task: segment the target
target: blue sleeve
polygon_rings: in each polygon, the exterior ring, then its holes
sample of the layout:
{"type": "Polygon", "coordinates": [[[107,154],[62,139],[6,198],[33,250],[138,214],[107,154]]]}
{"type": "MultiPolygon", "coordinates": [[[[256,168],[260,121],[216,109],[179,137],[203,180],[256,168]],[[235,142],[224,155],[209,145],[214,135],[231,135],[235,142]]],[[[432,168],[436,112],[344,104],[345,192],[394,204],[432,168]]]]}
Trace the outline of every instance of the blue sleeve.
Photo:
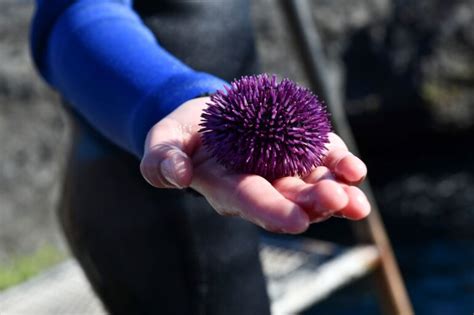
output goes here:
{"type": "Polygon", "coordinates": [[[194,71],[171,55],[158,44],[154,37],[131,7],[131,0],[37,0],[36,12],[33,20],[31,42],[33,58],[42,76],[69,101],[77,112],[83,116],[99,131],[118,145],[140,157],[143,153],[144,140],[149,128],[182,103],[200,95],[213,92],[223,87],[225,82],[209,74],[194,71]]]}

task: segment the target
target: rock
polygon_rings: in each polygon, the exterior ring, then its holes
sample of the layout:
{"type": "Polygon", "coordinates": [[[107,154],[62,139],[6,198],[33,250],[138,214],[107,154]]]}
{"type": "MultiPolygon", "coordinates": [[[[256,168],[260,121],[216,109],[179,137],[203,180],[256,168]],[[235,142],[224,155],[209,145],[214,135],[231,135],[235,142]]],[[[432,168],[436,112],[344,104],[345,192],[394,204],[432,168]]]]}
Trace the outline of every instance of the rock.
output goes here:
{"type": "Polygon", "coordinates": [[[470,0],[444,1],[440,0],[407,1],[403,0],[393,0],[391,6],[384,6],[387,19],[371,20],[350,35],[348,44],[343,52],[347,75],[346,86],[347,105],[349,113],[361,114],[374,108],[374,99],[377,103],[377,109],[384,112],[422,110],[431,118],[432,127],[439,130],[468,129],[474,126],[474,99],[473,95],[474,79],[474,31],[472,27],[474,20],[474,1],[470,0]]]}
{"type": "Polygon", "coordinates": [[[64,158],[68,142],[69,131],[57,98],[38,76],[31,63],[28,45],[29,22],[33,7],[33,1],[3,0],[0,4],[0,147],[0,264],[15,256],[29,255],[44,245],[61,246],[61,239],[59,235],[54,214],[60,194],[64,158]]]}
{"type": "Polygon", "coordinates": [[[465,129],[473,126],[474,122],[474,28],[474,1],[454,1],[448,11],[449,13],[439,19],[438,28],[432,42],[432,52],[421,63],[421,80],[419,88],[422,96],[438,124],[444,127],[452,129],[465,129]]]}
{"type": "Polygon", "coordinates": [[[303,86],[310,87],[309,81],[305,73],[301,70],[304,66],[297,42],[293,35],[292,29],[284,8],[280,2],[271,0],[263,0],[259,1],[252,1],[252,10],[254,27],[256,34],[256,43],[260,59],[261,72],[275,73],[281,77],[287,77],[303,86]]]}
{"type": "MultiPolygon", "coordinates": [[[[363,156],[368,164],[377,199],[388,226],[393,230],[410,225],[438,232],[443,235],[472,235],[470,226],[474,216],[468,191],[472,190],[474,174],[472,167],[472,133],[474,125],[474,92],[473,61],[474,55],[473,0],[460,0],[454,1],[432,0],[411,1],[405,0],[313,0],[311,4],[313,17],[322,39],[327,60],[329,67],[342,81],[346,101],[345,106],[363,156]]],[[[282,73],[304,79],[304,84],[310,84],[303,74],[304,64],[298,51],[297,42],[291,39],[292,30],[281,7],[270,1],[261,1],[255,8],[256,27],[264,71],[282,73]]]]}

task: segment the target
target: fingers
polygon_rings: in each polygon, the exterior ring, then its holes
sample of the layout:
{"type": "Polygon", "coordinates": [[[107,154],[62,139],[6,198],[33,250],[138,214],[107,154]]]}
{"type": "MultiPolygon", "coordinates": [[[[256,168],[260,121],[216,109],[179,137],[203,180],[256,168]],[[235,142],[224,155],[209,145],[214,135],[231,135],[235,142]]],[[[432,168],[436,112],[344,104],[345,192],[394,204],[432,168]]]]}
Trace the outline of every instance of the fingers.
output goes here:
{"type": "Polygon", "coordinates": [[[364,163],[358,158],[348,151],[343,149],[336,149],[328,153],[324,160],[324,164],[339,178],[349,183],[357,183],[362,181],[365,177],[367,173],[367,169],[364,163]]]}
{"type": "Polygon", "coordinates": [[[157,145],[145,155],[141,162],[140,167],[141,172],[144,178],[152,185],[159,188],[182,188],[190,186],[192,175],[192,165],[188,156],[176,147],[168,145],[157,145]]]}
{"type": "Polygon", "coordinates": [[[141,162],[140,169],[144,178],[152,185],[159,188],[184,188],[190,185],[193,174],[193,164],[190,158],[201,143],[198,133],[201,110],[206,107],[207,98],[197,98],[186,102],[178,107],[170,114],[155,125],[148,133],[145,143],[145,151],[141,162]]]}
{"type": "Polygon", "coordinates": [[[273,183],[276,189],[286,198],[300,205],[307,213],[311,222],[319,222],[326,219],[336,212],[341,211],[349,204],[349,197],[341,185],[334,181],[335,180],[320,178],[314,183],[308,183],[296,177],[286,177],[276,181],[273,183]]]}
{"type": "Polygon", "coordinates": [[[305,177],[303,179],[305,182],[310,183],[315,183],[323,179],[330,179],[335,180],[334,176],[328,168],[324,166],[321,166],[316,168],[312,171],[305,177]]]}
{"type": "MultiPolygon", "coordinates": [[[[335,216],[341,217],[353,220],[359,220],[364,218],[370,213],[371,207],[364,193],[357,187],[338,182],[333,179],[332,180],[344,190],[348,198],[348,202],[343,208],[338,211],[334,211],[333,214],[335,216]]],[[[318,172],[314,171],[307,177],[305,179],[306,184],[317,184],[322,181],[327,180],[331,180],[330,175],[326,174],[331,172],[327,168],[321,167],[323,170],[318,172]]]]}
{"type": "Polygon", "coordinates": [[[370,204],[367,199],[364,193],[357,187],[345,185],[344,189],[347,194],[349,198],[349,203],[340,211],[334,214],[336,216],[353,220],[359,220],[364,218],[370,214],[371,208],[370,204]]]}
{"type": "Polygon", "coordinates": [[[145,152],[140,165],[140,169],[143,176],[151,185],[160,188],[183,188],[190,186],[192,175],[192,164],[191,160],[184,150],[187,144],[185,135],[181,132],[181,128],[172,121],[165,121],[154,126],[150,131],[147,137],[145,145],[145,152]]]}
{"type": "Polygon", "coordinates": [[[294,234],[304,232],[308,227],[309,223],[309,219],[304,210],[295,203],[283,197],[268,181],[261,177],[256,175],[226,174],[225,170],[209,161],[195,169],[195,175],[191,187],[203,194],[210,203],[220,214],[227,215],[237,215],[258,225],[265,229],[273,232],[288,233],[294,234]]]}
{"type": "Polygon", "coordinates": [[[352,154],[347,148],[343,141],[335,134],[330,134],[330,143],[328,146],[328,151],[322,163],[331,170],[335,174],[337,178],[347,182],[347,183],[354,184],[360,183],[366,177],[367,171],[366,165],[357,157],[352,154]]]}

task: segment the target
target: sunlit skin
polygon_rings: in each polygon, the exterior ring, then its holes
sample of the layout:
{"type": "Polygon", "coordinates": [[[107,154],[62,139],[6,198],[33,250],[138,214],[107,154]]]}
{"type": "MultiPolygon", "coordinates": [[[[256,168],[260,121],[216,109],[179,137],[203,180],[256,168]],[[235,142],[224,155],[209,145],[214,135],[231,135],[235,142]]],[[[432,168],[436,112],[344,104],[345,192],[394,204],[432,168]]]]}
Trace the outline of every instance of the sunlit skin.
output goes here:
{"type": "Polygon", "coordinates": [[[158,188],[192,188],[202,194],[219,214],[229,216],[238,216],[256,224],[271,232],[297,234],[305,231],[311,223],[319,222],[334,216],[357,220],[366,217],[370,211],[370,206],[364,193],[356,186],[365,178],[367,171],[365,164],[350,152],[342,140],[336,134],[330,134],[330,140],[323,164],[304,177],[284,177],[271,182],[262,177],[251,174],[241,174],[229,171],[209,155],[201,144],[200,136],[198,132],[201,113],[210,98],[204,97],[191,100],[183,104],[151,128],[145,142],[145,152],[140,166],[142,174],[149,183],[158,188]]]}

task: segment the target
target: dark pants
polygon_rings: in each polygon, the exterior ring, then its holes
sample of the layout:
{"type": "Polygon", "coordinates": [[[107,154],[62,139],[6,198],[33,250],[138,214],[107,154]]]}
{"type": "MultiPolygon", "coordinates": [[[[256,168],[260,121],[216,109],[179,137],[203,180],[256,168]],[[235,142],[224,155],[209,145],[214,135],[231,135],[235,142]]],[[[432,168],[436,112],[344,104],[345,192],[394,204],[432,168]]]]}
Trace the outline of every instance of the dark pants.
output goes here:
{"type": "MultiPolygon", "coordinates": [[[[71,249],[85,271],[95,290],[112,314],[269,314],[269,304],[258,255],[258,232],[254,226],[237,218],[219,217],[203,197],[196,197],[183,191],[155,189],[145,182],[139,172],[139,161],[108,142],[80,118],[74,116],[75,136],[67,172],[64,199],[59,216],[71,249]]],[[[227,79],[255,71],[255,55],[248,17],[248,5],[246,1],[205,1],[192,7],[161,6],[152,9],[143,7],[146,22],[153,28],[161,43],[179,57],[192,66],[218,75],[227,79]],[[206,21],[210,15],[222,29],[213,29],[206,21]],[[198,40],[211,36],[215,42],[198,40]]]]}

